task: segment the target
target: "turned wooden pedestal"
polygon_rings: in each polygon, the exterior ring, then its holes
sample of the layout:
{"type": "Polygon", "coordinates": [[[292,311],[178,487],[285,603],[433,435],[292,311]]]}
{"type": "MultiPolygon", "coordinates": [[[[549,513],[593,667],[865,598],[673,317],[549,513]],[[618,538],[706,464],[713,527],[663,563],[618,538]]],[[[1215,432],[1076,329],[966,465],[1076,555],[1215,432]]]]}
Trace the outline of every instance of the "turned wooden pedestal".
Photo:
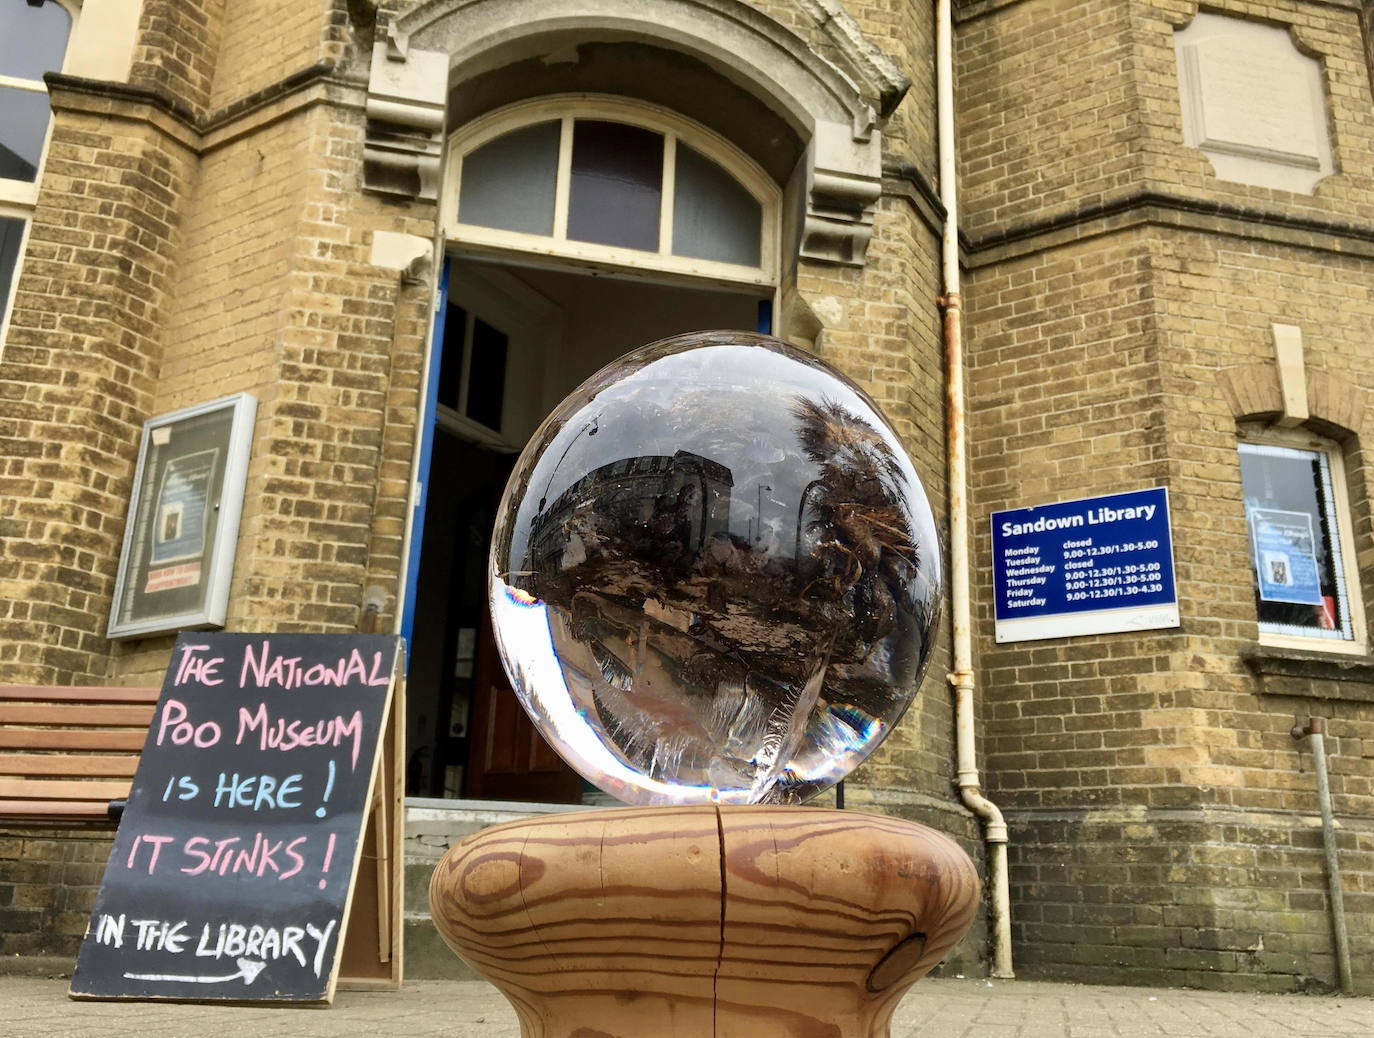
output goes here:
{"type": "Polygon", "coordinates": [[[434,872],[429,898],[435,923],[447,943],[512,1002],[528,1038],[885,1038],[893,1010],[907,988],[932,968],[969,928],[980,893],[973,864],[953,841],[928,827],[880,816],[820,809],[768,806],[628,808],[540,817],[483,830],[451,848],[434,872]]]}

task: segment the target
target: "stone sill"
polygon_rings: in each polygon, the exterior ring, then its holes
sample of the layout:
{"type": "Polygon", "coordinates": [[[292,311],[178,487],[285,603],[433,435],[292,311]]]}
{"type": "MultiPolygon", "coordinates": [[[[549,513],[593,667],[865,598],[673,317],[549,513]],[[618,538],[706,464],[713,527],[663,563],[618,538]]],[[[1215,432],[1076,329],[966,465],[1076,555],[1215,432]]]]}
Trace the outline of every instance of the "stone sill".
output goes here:
{"type": "Polygon", "coordinates": [[[1374,702],[1374,656],[1323,653],[1263,646],[1257,646],[1241,652],[1241,659],[1260,680],[1260,691],[1264,694],[1374,702]]]}

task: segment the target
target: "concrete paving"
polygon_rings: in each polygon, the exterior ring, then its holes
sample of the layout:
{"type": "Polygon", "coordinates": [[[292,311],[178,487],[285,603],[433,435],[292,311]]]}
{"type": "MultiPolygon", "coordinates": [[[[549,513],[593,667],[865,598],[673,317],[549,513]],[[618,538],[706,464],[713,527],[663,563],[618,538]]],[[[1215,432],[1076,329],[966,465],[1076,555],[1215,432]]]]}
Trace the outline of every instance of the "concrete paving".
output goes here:
{"type": "MultiPolygon", "coordinates": [[[[1374,998],[1222,993],[1165,989],[1125,988],[1033,982],[941,979],[921,981],[904,999],[895,1016],[891,1038],[1265,1038],[1368,1038],[1374,1034],[1374,998]]],[[[448,1038],[520,1038],[515,1016],[496,991],[481,981],[414,981],[397,992],[339,992],[332,1008],[300,1009],[173,1004],[73,1002],[66,997],[67,980],[0,975],[0,1035],[28,1038],[143,1036],[150,1038],[244,1038],[298,1036],[323,1038],[437,1036],[448,1038]]],[[[636,1038],[658,1038],[652,1020],[636,1038]]]]}

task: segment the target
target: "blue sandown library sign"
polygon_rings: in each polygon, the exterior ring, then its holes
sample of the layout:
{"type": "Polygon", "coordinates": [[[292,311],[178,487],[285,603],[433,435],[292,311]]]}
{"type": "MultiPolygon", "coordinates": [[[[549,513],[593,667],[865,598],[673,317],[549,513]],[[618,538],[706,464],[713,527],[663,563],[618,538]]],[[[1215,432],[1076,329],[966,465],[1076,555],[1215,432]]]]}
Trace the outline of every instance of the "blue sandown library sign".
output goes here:
{"type": "Polygon", "coordinates": [[[992,513],[991,519],[995,600],[995,640],[999,643],[1179,626],[1167,489],[1155,488],[992,513]]]}

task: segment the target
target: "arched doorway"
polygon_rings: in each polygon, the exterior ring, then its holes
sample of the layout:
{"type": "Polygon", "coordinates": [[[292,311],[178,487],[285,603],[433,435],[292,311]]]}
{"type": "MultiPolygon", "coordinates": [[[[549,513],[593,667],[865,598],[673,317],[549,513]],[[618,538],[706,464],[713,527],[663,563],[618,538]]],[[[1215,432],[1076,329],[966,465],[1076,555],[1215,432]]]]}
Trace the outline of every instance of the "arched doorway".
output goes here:
{"type": "Polygon", "coordinates": [[[607,96],[557,94],[506,105],[460,126],[450,138],[442,204],[446,260],[432,348],[418,561],[407,611],[411,644],[408,795],[486,800],[576,802],[593,792],[537,737],[505,680],[488,627],[485,593],[488,541],[498,498],[519,450],[548,412],[587,376],[630,349],[674,333],[711,328],[771,331],[778,286],[781,188],[753,158],[719,134],[662,106],[607,96]]]}

